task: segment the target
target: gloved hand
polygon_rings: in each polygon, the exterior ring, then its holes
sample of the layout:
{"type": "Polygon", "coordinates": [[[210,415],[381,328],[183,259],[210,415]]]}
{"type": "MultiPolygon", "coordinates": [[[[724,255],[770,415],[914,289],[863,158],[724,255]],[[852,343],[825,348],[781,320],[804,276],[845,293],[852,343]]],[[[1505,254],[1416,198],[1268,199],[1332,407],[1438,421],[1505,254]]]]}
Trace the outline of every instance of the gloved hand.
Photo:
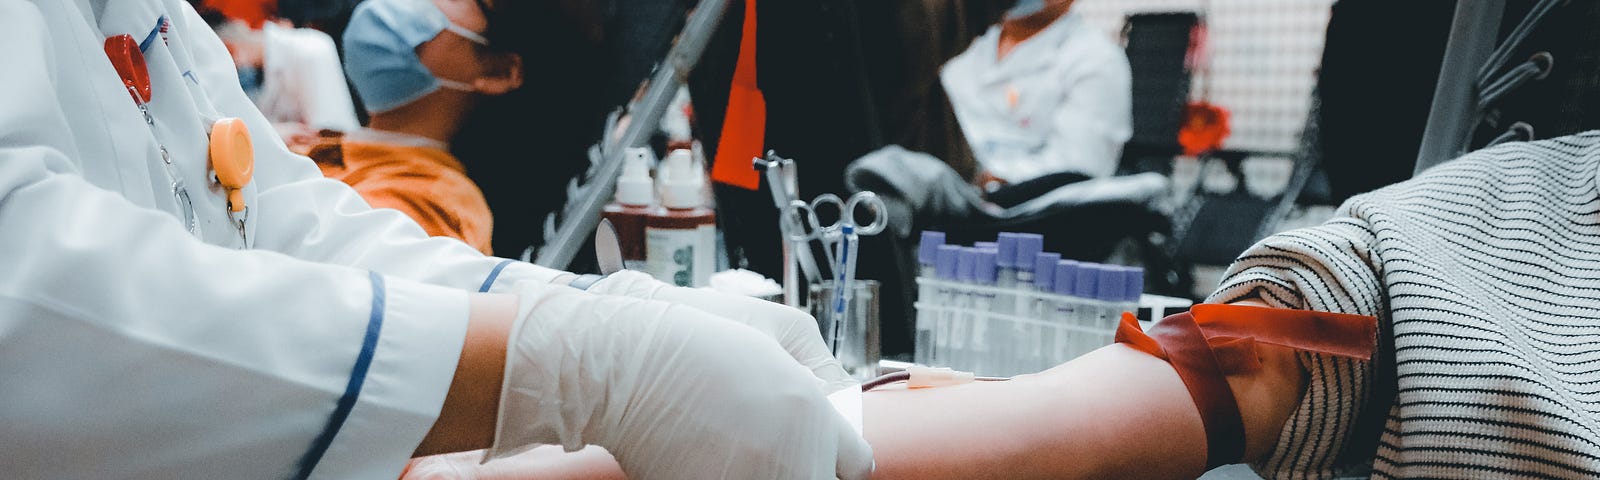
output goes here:
{"type": "Polygon", "coordinates": [[[657,300],[693,307],[752,327],[777,341],[796,360],[811,370],[813,375],[827,383],[829,392],[858,383],[848,375],[823,341],[818,330],[817,321],[807,313],[791,307],[753,298],[726,294],[710,290],[679,287],[662,282],[647,274],[635,271],[621,271],[612,274],[590,286],[587,292],[657,300]]]}
{"type": "Polygon", "coordinates": [[[547,445],[519,454],[484,464],[485,451],[481,450],[434,455],[413,459],[402,473],[400,480],[523,480],[528,479],[551,480],[627,480],[612,457],[602,448],[591,446],[574,453],[563,452],[560,446],[547,445]]]}
{"type": "Polygon", "coordinates": [[[491,458],[513,454],[539,444],[560,444],[572,452],[589,443],[609,450],[632,479],[771,478],[817,478],[867,479],[873,467],[870,447],[828,403],[819,382],[766,336],[749,327],[682,305],[590,293],[544,284],[519,284],[521,308],[510,338],[495,444],[490,451],[491,458]]]}

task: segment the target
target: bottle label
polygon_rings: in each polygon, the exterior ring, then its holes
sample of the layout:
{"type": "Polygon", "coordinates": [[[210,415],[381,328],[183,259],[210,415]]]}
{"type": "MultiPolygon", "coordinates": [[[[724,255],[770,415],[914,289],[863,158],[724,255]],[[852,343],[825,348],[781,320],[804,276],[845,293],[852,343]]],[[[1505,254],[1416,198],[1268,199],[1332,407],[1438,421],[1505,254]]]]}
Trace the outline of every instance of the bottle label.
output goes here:
{"type": "Polygon", "coordinates": [[[691,229],[674,229],[648,228],[646,232],[646,272],[661,281],[684,287],[700,287],[709,285],[709,279],[715,264],[715,225],[707,224],[691,229]]]}

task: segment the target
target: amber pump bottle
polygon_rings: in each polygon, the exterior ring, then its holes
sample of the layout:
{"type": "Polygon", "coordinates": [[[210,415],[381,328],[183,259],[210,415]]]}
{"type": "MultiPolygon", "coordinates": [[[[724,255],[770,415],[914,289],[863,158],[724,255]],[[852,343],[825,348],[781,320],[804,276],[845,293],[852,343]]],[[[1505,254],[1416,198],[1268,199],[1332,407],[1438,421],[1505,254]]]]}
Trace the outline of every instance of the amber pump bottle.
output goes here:
{"type": "Polygon", "coordinates": [[[657,205],[650,170],[655,161],[653,152],[647,147],[636,147],[630,149],[616,188],[615,200],[604,207],[602,217],[611,221],[616,230],[621,250],[624,267],[629,270],[646,271],[646,220],[657,205]]]}
{"type": "Polygon", "coordinates": [[[657,182],[661,197],[661,206],[654,208],[646,219],[646,271],[660,280],[680,286],[693,287],[707,286],[715,264],[715,249],[716,221],[714,211],[704,206],[705,171],[696,163],[692,151],[685,149],[672,150],[663,161],[657,173],[657,182]]]}

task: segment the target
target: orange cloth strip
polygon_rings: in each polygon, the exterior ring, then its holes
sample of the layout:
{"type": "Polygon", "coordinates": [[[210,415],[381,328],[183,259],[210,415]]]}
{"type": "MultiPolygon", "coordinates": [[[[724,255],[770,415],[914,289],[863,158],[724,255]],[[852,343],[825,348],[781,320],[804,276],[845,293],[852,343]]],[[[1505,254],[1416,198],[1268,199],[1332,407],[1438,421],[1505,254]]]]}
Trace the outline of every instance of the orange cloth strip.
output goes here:
{"type": "MultiPolygon", "coordinates": [[[[1163,358],[1171,364],[1189,392],[1201,417],[1207,440],[1207,469],[1238,462],[1242,457],[1245,444],[1245,433],[1241,414],[1221,363],[1215,356],[1204,335],[1189,313],[1181,313],[1162,319],[1148,333],[1148,338],[1159,344],[1163,358]]],[[[1130,314],[1125,314],[1122,326],[1118,333],[1119,338],[1145,335],[1130,314]]]]}
{"type": "Polygon", "coordinates": [[[1248,306],[1204,304],[1195,306],[1190,312],[1169,316],[1156,323],[1147,334],[1133,315],[1125,313],[1114,340],[1169,362],[1183,381],[1198,409],[1207,435],[1208,468],[1239,462],[1245,445],[1244,430],[1238,404],[1226,380],[1227,375],[1250,373],[1262,368],[1254,345],[1262,342],[1299,350],[1362,360],[1370,359],[1376,348],[1376,317],[1367,316],[1248,306]]]}
{"type": "Polygon", "coordinates": [[[756,29],[756,0],[745,0],[745,7],[739,53],[729,94],[726,113],[713,164],[711,176],[714,181],[751,190],[759,190],[760,176],[753,167],[752,159],[760,157],[763,148],[766,118],[766,106],[764,97],[757,84],[756,29]]]}
{"type": "Polygon", "coordinates": [[[1222,336],[1245,337],[1253,338],[1255,342],[1278,345],[1298,350],[1361,360],[1370,360],[1376,349],[1377,324],[1375,317],[1359,315],[1253,306],[1217,304],[1199,304],[1190,309],[1196,322],[1209,338],[1222,336]]]}

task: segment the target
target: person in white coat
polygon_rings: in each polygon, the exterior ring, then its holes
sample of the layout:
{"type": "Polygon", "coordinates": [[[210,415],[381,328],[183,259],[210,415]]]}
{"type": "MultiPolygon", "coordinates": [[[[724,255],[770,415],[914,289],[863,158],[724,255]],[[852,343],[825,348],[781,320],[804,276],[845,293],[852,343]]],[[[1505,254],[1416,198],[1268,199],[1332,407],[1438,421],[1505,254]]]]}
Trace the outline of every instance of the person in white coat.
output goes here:
{"type": "Polygon", "coordinates": [[[977,182],[988,190],[1043,179],[1057,185],[1090,178],[1114,175],[1123,145],[1132,134],[1130,68],[1124,51],[1107,36],[1070,11],[1072,0],[1024,0],[962,53],[944,64],[940,77],[963,132],[980,167],[977,182]]]}
{"type": "Polygon", "coordinates": [[[11,23],[0,84],[0,262],[0,465],[14,478],[395,478],[412,456],[488,447],[496,458],[542,444],[603,446],[634,478],[864,478],[873,469],[870,449],[823,397],[845,375],[823,348],[810,317],[792,310],[663,286],[631,274],[603,279],[580,291],[571,274],[483,255],[457,240],[431,237],[399,212],[371,209],[348,186],[322,177],[312,161],[289,153],[243,93],[225,47],[184,0],[0,0],[0,16],[11,23]],[[238,167],[240,151],[253,154],[253,172],[238,167]],[[241,124],[248,126],[248,143],[230,135],[241,124]]]}

